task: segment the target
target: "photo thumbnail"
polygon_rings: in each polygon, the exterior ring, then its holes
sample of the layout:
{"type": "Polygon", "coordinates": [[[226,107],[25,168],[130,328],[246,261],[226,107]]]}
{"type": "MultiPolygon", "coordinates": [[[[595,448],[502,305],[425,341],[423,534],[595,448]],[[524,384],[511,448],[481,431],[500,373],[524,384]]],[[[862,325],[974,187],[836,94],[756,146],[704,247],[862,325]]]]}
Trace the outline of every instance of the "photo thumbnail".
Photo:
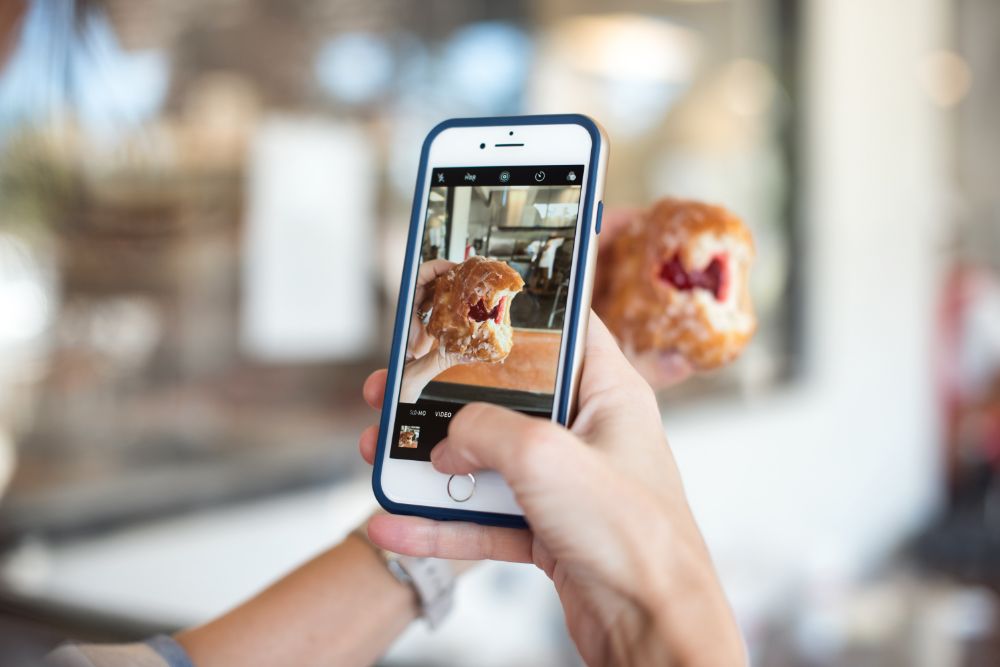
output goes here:
{"type": "Polygon", "coordinates": [[[398,447],[408,449],[413,449],[417,448],[420,435],[420,426],[407,426],[401,426],[397,445],[398,447]]]}

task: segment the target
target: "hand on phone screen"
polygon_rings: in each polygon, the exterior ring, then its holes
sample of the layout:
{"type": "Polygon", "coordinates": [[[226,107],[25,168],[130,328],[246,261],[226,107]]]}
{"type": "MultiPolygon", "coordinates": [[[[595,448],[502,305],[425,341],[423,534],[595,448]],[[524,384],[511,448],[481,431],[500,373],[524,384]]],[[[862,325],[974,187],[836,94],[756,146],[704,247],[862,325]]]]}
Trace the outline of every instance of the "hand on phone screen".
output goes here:
{"type": "Polygon", "coordinates": [[[430,312],[433,303],[435,279],[448,272],[456,263],[443,259],[434,259],[423,262],[418,270],[417,283],[409,330],[400,395],[400,402],[415,403],[426,385],[435,377],[457,363],[455,359],[439,353],[437,340],[428,334],[426,328],[426,317],[430,312]]]}
{"type": "Polygon", "coordinates": [[[423,262],[418,270],[414,302],[409,329],[409,337],[406,350],[405,358],[407,362],[423,357],[436,348],[436,340],[427,333],[425,325],[427,316],[430,312],[433,302],[435,282],[438,276],[445,275],[456,263],[442,259],[434,259],[423,262]]]}

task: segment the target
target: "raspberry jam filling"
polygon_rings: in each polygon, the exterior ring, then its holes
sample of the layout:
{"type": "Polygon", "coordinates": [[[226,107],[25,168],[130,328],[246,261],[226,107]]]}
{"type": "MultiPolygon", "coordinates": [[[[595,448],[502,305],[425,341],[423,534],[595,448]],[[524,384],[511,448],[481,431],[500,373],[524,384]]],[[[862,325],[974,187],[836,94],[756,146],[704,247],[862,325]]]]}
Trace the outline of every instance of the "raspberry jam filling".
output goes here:
{"type": "Polygon", "coordinates": [[[481,298],[476,304],[470,306],[468,317],[477,322],[483,322],[489,320],[493,320],[497,325],[501,323],[506,296],[500,298],[500,302],[491,310],[487,310],[484,302],[481,298]]]}
{"type": "Polygon", "coordinates": [[[697,288],[706,290],[713,294],[714,298],[720,301],[725,300],[728,292],[728,284],[727,259],[725,255],[716,255],[705,268],[698,270],[689,270],[684,267],[679,255],[675,254],[672,259],[662,264],[660,268],[659,278],[681,291],[689,291],[697,288]]]}

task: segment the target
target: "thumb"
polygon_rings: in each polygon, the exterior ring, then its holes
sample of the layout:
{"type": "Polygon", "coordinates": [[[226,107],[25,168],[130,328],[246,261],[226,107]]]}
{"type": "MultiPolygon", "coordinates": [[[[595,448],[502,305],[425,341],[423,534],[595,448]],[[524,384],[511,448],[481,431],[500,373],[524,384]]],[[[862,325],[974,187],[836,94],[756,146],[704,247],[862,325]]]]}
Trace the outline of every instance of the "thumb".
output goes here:
{"type": "Polygon", "coordinates": [[[512,487],[531,482],[537,472],[551,473],[552,466],[566,450],[575,446],[576,442],[564,428],[548,420],[528,416],[493,404],[472,403],[459,410],[449,424],[447,437],[435,446],[431,453],[431,463],[440,472],[458,474],[475,472],[479,470],[494,470],[500,473],[512,487]]]}

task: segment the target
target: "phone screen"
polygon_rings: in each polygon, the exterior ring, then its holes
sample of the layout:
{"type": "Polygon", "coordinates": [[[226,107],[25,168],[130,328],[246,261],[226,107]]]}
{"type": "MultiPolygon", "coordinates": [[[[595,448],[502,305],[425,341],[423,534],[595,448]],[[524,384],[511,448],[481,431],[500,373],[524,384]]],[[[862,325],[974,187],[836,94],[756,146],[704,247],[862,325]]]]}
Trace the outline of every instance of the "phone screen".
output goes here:
{"type": "Polygon", "coordinates": [[[395,425],[388,443],[391,458],[428,461],[433,447],[446,436],[449,420],[465,403],[487,401],[534,416],[552,417],[584,174],[584,165],[433,168],[428,192],[417,279],[413,294],[395,425]]]}

